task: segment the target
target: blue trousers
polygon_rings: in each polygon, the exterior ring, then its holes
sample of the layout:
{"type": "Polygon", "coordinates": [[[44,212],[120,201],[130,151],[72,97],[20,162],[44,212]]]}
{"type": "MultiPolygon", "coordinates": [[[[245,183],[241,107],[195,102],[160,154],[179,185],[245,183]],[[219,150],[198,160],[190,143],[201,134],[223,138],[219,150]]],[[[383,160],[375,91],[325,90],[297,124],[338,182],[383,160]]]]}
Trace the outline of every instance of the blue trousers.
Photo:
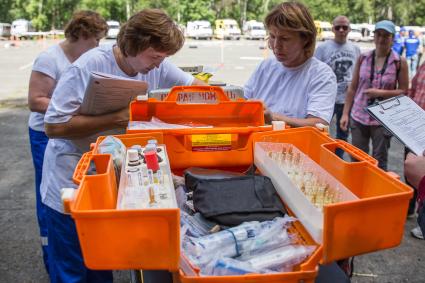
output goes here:
{"type": "Polygon", "coordinates": [[[41,202],[40,188],[44,155],[48,140],[48,138],[44,132],[36,131],[30,128],[29,129],[29,137],[31,148],[31,150],[35,172],[35,185],[36,207],[36,212],[40,233],[42,248],[43,260],[47,271],[49,271],[48,260],[48,236],[47,227],[45,219],[45,205],[41,202]]]}
{"type": "MultiPolygon", "coordinates": [[[[334,115],[336,115],[336,138],[339,139],[346,141],[347,141],[348,135],[348,131],[345,131],[341,129],[340,125],[340,121],[342,116],[344,105],[345,104],[335,104],[334,111],[334,115]]],[[[342,149],[338,148],[337,148],[335,153],[341,158],[343,158],[344,152],[342,149]]]]}
{"type": "Polygon", "coordinates": [[[81,250],[74,220],[68,215],[56,211],[46,206],[46,218],[49,229],[48,228],[49,246],[49,262],[50,272],[49,272],[51,283],[107,283],[113,281],[112,271],[105,271],[91,270],[86,267],[83,261],[81,250]]]}

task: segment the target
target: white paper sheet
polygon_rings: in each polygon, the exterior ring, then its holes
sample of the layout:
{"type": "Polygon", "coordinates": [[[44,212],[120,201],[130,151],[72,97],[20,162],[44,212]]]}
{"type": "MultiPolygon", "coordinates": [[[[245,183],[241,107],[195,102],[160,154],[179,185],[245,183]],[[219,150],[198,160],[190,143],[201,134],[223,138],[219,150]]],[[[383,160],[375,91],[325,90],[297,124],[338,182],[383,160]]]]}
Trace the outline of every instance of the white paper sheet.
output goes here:
{"type": "Polygon", "coordinates": [[[90,80],[88,84],[83,102],[80,109],[80,113],[84,115],[100,115],[117,111],[127,107],[131,101],[139,95],[146,95],[149,83],[141,81],[107,74],[98,72],[92,72],[90,80]]]}
{"type": "Polygon", "coordinates": [[[397,97],[385,100],[376,105],[370,106],[367,109],[372,116],[374,117],[399,139],[403,143],[412,151],[417,155],[421,156],[425,149],[425,111],[414,102],[413,100],[406,96],[399,96],[397,97]]]}

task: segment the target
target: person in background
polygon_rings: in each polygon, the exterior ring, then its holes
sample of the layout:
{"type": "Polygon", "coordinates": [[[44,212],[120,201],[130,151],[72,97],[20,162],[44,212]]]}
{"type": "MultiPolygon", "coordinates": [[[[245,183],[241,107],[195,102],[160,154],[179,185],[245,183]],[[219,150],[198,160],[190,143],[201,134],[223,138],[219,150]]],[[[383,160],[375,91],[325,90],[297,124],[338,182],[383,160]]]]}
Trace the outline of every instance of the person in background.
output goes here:
{"type": "Polygon", "coordinates": [[[126,78],[148,82],[149,89],[169,88],[175,85],[205,84],[185,73],[165,59],[181,49],[184,43],[184,36],[178,27],[168,15],[161,10],[155,9],[145,9],[132,16],[120,29],[116,44],[102,46],[86,52],[63,73],[54,91],[44,118],[46,133],[50,139],[46,148],[41,187],[42,200],[46,207],[46,220],[48,224],[49,249],[51,260],[50,276],[51,282],[112,282],[112,272],[90,270],[84,265],[74,220],[68,215],[64,213],[60,192],[62,188],[77,188],[72,179],[74,170],[84,151],[88,151],[90,143],[107,130],[119,131],[124,129],[128,125],[129,111],[128,107],[114,112],[95,116],[83,115],[79,112],[92,71],[101,72],[126,78]]]}
{"type": "Polygon", "coordinates": [[[40,190],[43,162],[45,150],[48,140],[44,130],[44,114],[46,111],[56,84],[64,70],[76,60],[85,52],[97,46],[101,38],[105,36],[108,28],[106,22],[98,13],[91,11],[79,11],[74,13],[64,29],[65,40],[52,46],[38,55],[34,62],[29,82],[28,105],[31,111],[29,119],[29,137],[35,173],[35,182],[36,210],[39,227],[42,246],[44,263],[48,272],[48,244],[47,225],[45,219],[44,205],[41,201],[40,190]]]}
{"type": "Polygon", "coordinates": [[[400,30],[400,32],[396,32],[395,36],[394,37],[392,49],[393,50],[401,56],[403,54],[404,48],[404,41],[405,39],[401,33],[402,33],[404,28],[402,27],[400,30]]]}
{"type": "MultiPolygon", "coordinates": [[[[299,2],[284,2],[274,7],[265,18],[265,25],[269,33],[268,45],[273,52],[274,56],[263,61],[256,69],[244,87],[245,98],[262,100],[266,108],[266,120],[270,121],[277,120],[283,121],[294,127],[305,126],[313,126],[317,123],[328,124],[332,118],[337,90],[336,76],[330,67],[313,56],[315,48],[316,36],[316,29],[313,18],[307,8],[299,2]]],[[[320,265],[318,277],[315,282],[349,282],[348,278],[335,262],[329,265],[320,265]]]]}
{"type": "Polygon", "coordinates": [[[265,25],[269,33],[268,45],[275,55],[261,62],[244,86],[244,94],[247,99],[261,99],[266,107],[266,120],[281,120],[294,127],[307,126],[313,126],[317,123],[329,124],[332,117],[337,88],[335,75],[330,67],[313,56],[315,48],[316,36],[316,28],[312,17],[305,6],[296,2],[286,2],[276,6],[265,18],[265,25]]]}
{"type": "Polygon", "coordinates": [[[413,30],[409,30],[408,35],[408,36],[405,40],[404,44],[406,52],[406,56],[409,72],[409,78],[411,78],[416,74],[418,62],[418,55],[419,49],[421,46],[420,41],[416,36],[413,30]]]}
{"type": "MultiPolygon", "coordinates": [[[[408,96],[414,101],[423,109],[425,110],[425,64],[423,64],[419,67],[418,71],[412,80],[411,84],[411,88],[409,89],[408,96]]],[[[407,176],[406,175],[407,184],[411,186],[414,190],[414,197],[410,200],[408,212],[408,216],[415,216],[415,208],[417,197],[418,192],[413,185],[409,183],[407,176]]],[[[405,153],[406,157],[409,152],[406,148],[405,153]]],[[[412,229],[412,235],[417,235],[417,233],[414,233],[412,229]]],[[[415,227],[415,231],[419,231],[415,227]]]]}
{"type": "MultiPolygon", "coordinates": [[[[333,21],[332,30],[336,37],[318,46],[315,53],[316,58],[330,66],[336,75],[337,83],[337,93],[334,111],[333,115],[336,115],[336,138],[347,141],[348,133],[349,132],[341,130],[340,123],[345,101],[345,95],[349,84],[350,84],[355,63],[360,53],[360,48],[349,41],[347,41],[347,37],[350,31],[351,31],[349,19],[345,16],[337,16],[333,21]]],[[[337,149],[336,154],[342,158],[344,153],[342,149],[337,149]]]]}
{"type": "Polygon", "coordinates": [[[417,156],[411,153],[408,153],[405,161],[404,168],[406,179],[411,185],[418,193],[418,199],[417,197],[418,207],[418,223],[419,225],[411,230],[411,234],[416,238],[424,240],[425,230],[425,209],[424,205],[425,197],[425,153],[424,151],[423,156],[417,156]]]}
{"type": "Polygon", "coordinates": [[[371,105],[380,100],[396,96],[407,92],[408,86],[408,73],[406,60],[391,49],[395,32],[395,26],[391,21],[386,20],[378,22],[375,26],[375,35],[374,37],[375,49],[360,56],[356,63],[351,84],[348,89],[342,118],[340,123],[343,130],[348,130],[349,123],[352,135],[352,144],[369,154],[369,143],[372,139],[372,156],[378,160],[378,164],[381,169],[387,170],[387,163],[388,151],[391,136],[389,132],[367,113],[365,107],[371,105]]]}

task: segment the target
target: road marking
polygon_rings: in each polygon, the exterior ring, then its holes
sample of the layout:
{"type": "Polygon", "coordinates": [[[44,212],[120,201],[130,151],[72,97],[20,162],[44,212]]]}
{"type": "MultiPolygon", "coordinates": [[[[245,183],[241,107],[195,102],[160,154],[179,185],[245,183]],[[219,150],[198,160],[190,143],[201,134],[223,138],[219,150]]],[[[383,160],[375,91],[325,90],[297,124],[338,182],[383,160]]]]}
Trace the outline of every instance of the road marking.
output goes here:
{"type": "Polygon", "coordinates": [[[234,69],[239,70],[243,70],[246,68],[242,66],[235,66],[234,69]]]}
{"type": "Polygon", "coordinates": [[[24,65],[20,67],[19,66],[19,70],[23,70],[28,68],[32,66],[33,64],[33,62],[30,63],[25,65],[24,65]]]}
{"type": "Polygon", "coordinates": [[[261,57],[252,57],[246,56],[248,57],[240,57],[241,60],[262,60],[265,58],[261,57]]]}

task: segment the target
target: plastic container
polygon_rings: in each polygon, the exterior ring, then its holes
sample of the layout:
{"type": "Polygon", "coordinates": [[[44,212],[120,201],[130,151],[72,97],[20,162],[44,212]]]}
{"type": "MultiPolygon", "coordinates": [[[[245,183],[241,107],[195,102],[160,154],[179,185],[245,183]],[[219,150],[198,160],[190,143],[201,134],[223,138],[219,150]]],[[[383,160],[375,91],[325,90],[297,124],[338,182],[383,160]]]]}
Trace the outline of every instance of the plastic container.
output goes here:
{"type": "Polygon", "coordinates": [[[214,128],[201,128],[146,130],[135,130],[127,129],[127,133],[145,133],[159,131],[163,133],[164,143],[167,147],[171,165],[174,170],[178,168],[183,169],[193,166],[212,167],[231,167],[244,166],[252,161],[252,144],[248,143],[252,132],[270,131],[273,127],[264,125],[264,117],[263,104],[259,101],[246,101],[242,100],[230,101],[220,87],[202,86],[193,86],[189,87],[174,87],[164,102],[153,99],[146,101],[133,101],[130,106],[130,121],[150,121],[153,116],[167,123],[181,124],[210,125],[214,128]],[[218,98],[218,102],[214,104],[179,104],[176,100],[181,92],[212,93],[218,98]],[[213,154],[214,158],[210,158],[213,154]]]}
{"type": "MultiPolygon", "coordinates": [[[[413,193],[409,187],[376,166],[377,162],[349,144],[333,140],[327,135],[314,128],[300,128],[277,131],[250,133],[247,137],[246,146],[241,149],[230,149],[227,156],[220,151],[202,152],[210,161],[183,159],[175,164],[173,159],[178,155],[169,154],[171,170],[177,173],[189,166],[211,164],[216,168],[227,170],[242,171],[254,162],[253,146],[255,142],[276,142],[293,144],[328,172],[359,198],[356,200],[326,205],[323,211],[323,243],[313,256],[300,266],[300,271],[279,274],[218,277],[198,277],[195,270],[190,268],[178,271],[181,282],[300,282],[313,282],[316,275],[319,260],[326,263],[339,259],[397,246],[402,239],[409,201],[413,193]],[[340,147],[359,161],[353,163],[342,160],[334,153],[340,147]]],[[[99,138],[88,158],[82,160],[75,175],[82,177],[76,199],[67,201],[75,220],[85,262],[88,267],[96,269],[167,269],[173,271],[178,269],[180,256],[179,223],[179,211],[171,209],[120,211],[114,209],[116,194],[115,178],[109,155],[96,155],[97,144],[104,138],[99,138]],[[85,171],[92,159],[98,169],[97,175],[85,175],[85,171]]],[[[148,139],[156,139],[162,144],[168,134],[147,134],[118,136],[127,147],[137,144],[145,144],[148,139]]],[[[307,231],[305,236],[314,242],[307,231]]]]}
{"type": "MultiPolygon", "coordinates": [[[[291,144],[263,142],[256,142],[254,152],[254,161],[258,169],[265,175],[270,177],[278,193],[284,202],[301,221],[315,241],[319,243],[323,243],[322,235],[324,218],[323,211],[323,203],[327,201],[338,202],[345,202],[359,199],[354,194],[316,163],[303,153],[291,144]],[[327,185],[325,197],[324,189],[309,193],[301,191],[307,182],[311,183],[315,180],[327,185]],[[286,155],[291,154],[291,162],[279,162],[277,159],[282,156],[281,154],[284,149],[286,155]],[[296,176],[288,176],[295,172],[296,176]],[[314,204],[313,197],[317,203],[314,204]],[[281,163],[286,163],[284,167],[281,163]]],[[[306,191],[311,189],[307,186],[306,191]]]]}
{"type": "MultiPolygon", "coordinates": [[[[345,142],[333,139],[313,128],[298,128],[266,133],[255,134],[254,142],[268,142],[289,143],[294,145],[350,190],[358,199],[356,200],[326,205],[323,211],[323,233],[322,237],[323,255],[323,262],[327,263],[340,259],[398,246],[402,240],[409,201],[413,194],[412,189],[403,183],[392,174],[377,168],[377,161],[360,150],[345,142]],[[335,153],[338,147],[359,161],[356,162],[347,162],[339,158],[335,153]]],[[[300,218],[305,218],[299,214],[295,215],[300,218]]]]}

